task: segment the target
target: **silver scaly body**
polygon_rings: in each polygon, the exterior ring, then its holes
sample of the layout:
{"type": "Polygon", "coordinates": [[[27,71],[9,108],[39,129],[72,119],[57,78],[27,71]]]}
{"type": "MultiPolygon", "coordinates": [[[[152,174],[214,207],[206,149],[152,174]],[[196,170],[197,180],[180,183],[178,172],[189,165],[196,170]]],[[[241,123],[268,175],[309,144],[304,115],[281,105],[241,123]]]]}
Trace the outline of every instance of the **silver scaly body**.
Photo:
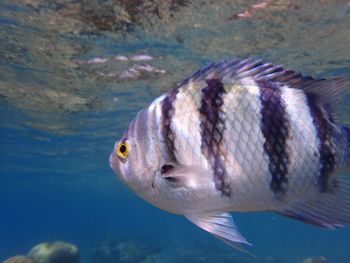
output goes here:
{"type": "Polygon", "coordinates": [[[110,155],[110,163],[124,181],[139,195],[157,207],[170,212],[184,215],[195,224],[235,247],[240,243],[248,243],[238,232],[228,211],[274,211],[305,222],[324,227],[337,228],[350,223],[350,189],[349,176],[343,175],[350,165],[350,129],[336,124],[336,110],[340,110],[339,98],[348,83],[344,79],[316,80],[268,63],[247,59],[217,63],[199,71],[166,94],[156,99],[151,105],[140,112],[122,137],[131,143],[130,155],[126,161],[120,162],[114,152],[110,155]]]}

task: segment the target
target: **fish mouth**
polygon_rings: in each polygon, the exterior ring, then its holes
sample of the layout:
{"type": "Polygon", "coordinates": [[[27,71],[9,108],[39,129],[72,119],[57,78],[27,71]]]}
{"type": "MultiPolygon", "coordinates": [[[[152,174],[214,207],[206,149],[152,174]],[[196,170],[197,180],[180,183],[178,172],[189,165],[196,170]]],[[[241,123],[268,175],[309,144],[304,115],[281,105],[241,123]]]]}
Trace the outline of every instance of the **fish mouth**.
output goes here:
{"type": "Polygon", "coordinates": [[[124,183],[126,182],[126,178],[125,178],[123,173],[121,172],[120,161],[118,157],[116,155],[114,151],[109,155],[109,165],[110,167],[113,171],[117,178],[124,182],[124,183]]]}
{"type": "Polygon", "coordinates": [[[118,172],[119,170],[119,163],[115,155],[114,151],[112,151],[109,156],[109,165],[114,172],[118,172]]]}

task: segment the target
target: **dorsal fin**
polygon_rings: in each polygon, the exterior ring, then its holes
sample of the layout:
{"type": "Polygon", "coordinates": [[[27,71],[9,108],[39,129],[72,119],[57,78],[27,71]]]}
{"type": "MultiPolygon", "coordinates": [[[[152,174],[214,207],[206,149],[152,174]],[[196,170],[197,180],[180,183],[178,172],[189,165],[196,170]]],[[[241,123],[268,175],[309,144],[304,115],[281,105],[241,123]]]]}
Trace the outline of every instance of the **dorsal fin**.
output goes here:
{"type": "Polygon", "coordinates": [[[180,86],[187,84],[189,82],[196,82],[214,78],[222,80],[224,83],[234,80],[238,80],[246,78],[250,78],[254,80],[261,80],[277,82],[284,86],[291,88],[303,90],[307,94],[315,100],[317,104],[325,106],[329,113],[332,117],[332,121],[339,123],[344,110],[344,103],[342,103],[342,96],[349,85],[349,81],[345,78],[323,79],[316,79],[312,77],[303,75],[293,70],[283,68],[283,66],[279,65],[275,66],[269,62],[264,62],[261,60],[255,60],[251,58],[244,59],[239,59],[227,60],[214,64],[216,63],[211,64],[195,73],[180,84],[180,86]]]}
{"type": "Polygon", "coordinates": [[[341,118],[344,113],[344,103],[342,99],[349,84],[348,80],[344,78],[334,78],[332,79],[327,79],[315,80],[305,84],[301,83],[297,83],[295,87],[301,89],[310,96],[313,96],[317,103],[319,103],[325,107],[325,108],[332,117],[332,121],[339,124],[342,123],[341,118]]]}

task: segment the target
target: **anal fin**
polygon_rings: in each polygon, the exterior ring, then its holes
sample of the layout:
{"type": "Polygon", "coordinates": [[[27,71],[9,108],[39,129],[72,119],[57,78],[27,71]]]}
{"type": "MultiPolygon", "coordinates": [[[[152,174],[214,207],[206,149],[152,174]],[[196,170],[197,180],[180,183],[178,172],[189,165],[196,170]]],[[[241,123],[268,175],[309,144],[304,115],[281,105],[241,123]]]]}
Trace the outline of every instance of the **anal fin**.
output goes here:
{"type": "Polygon", "coordinates": [[[230,246],[236,249],[251,255],[254,256],[243,248],[241,244],[251,245],[239,232],[233,220],[231,215],[229,213],[211,212],[213,213],[195,214],[191,214],[185,215],[187,219],[202,229],[210,233],[217,238],[221,240],[230,246]]]}

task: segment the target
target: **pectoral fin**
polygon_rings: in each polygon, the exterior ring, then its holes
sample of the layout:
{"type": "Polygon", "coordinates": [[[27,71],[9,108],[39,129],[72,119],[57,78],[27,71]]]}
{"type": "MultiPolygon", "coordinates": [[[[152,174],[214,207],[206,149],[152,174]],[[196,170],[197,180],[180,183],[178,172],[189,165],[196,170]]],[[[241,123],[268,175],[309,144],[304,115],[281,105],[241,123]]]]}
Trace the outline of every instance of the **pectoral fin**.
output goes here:
{"type": "Polygon", "coordinates": [[[164,180],[170,183],[175,187],[180,187],[193,188],[202,187],[208,183],[208,176],[204,176],[208,171],[198,166],[194,166],[178,165],[164,164],[161,169],[161,174],[164,180]]]}
{"type": "Polygon", "coordinates": [[[231,215],[228,213],[218,213],[212,212],[214,213],[197,214],[193,214],[185,215],[186,218],[199,227],[204,230],[210,233],[230,246],[241,251],[249,254],[255,256],[245,250],[240,244],[244,244],[251,245],[239,232],[233,220],[231,215]]]}

